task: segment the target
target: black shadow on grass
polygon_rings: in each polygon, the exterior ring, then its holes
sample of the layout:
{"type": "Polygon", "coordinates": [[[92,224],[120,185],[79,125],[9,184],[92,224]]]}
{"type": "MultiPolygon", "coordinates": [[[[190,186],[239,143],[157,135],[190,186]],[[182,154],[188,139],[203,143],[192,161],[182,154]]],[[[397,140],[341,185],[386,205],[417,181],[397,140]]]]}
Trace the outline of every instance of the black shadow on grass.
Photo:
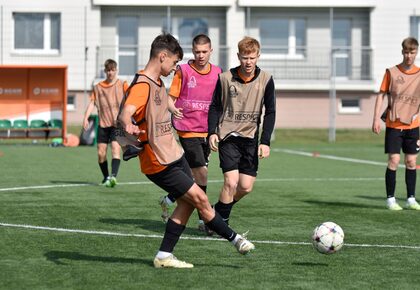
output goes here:
{"type": "Polygon", "coordinates": [[[99,183],[96,183],[84,181],[72,181],[66,180],[68,181],[64,180],[50,180],[50,183],[55,184],[80,184],[95,185],[99,185],[99,183]]]}
{"type": "MultiPolygon", "coordinates": [[[[77,252],[55,251],[49,251],[44,254],[48,261],[50,261],[58,265],[68,265],[61,260],[87,261],[90,262],[114,263],[137,264],[144,264],[153,267],[152,261],[148,259],[129,258],[119,257],[110,257],[96,256],[81,254],[77,252]]],[[[240,268],[239,266],[222,264],[210,264],[211,267],[236,268],[240,268]]],[[[193,263],[197,266],[209,267],[209,264],[203,264],[193,263]]]]}
{"type": "Polygon", "coordinates": [[[128,219],[106,218],[100,218],[99,221],[100,222],[108,224],[117,225],[134,225],[143,229],[160,233],[163,233],[165,229],[165,224],[162,222],[157,220],[139,219],[128,219]]]}
{"type": "Polygon", "coordinates": [[[383,201],[387,198],[384,196],[380,195],[376,196],[360,195],[355,197],[371,200],[383,200],[383,201]]]}
{"type": "Polygon", "coordinates": [[[321,266],[324,267],[328,267],[329,265],[325,263],[321,263],[307,262],[293,262],[292,265],[300,266],[311,267],[317,267],[321,266]]]}
{"type": "Polygon", "coordinates": [[[304,202],[311,204],[319,205],[323,206],[336,207],[340,207],[359,208],[370,208],[383,209],[383,206],[376,205],[378,206],[367,204],[350,203],[344,202],[331,202],[312,200],[304,200],[304,202]]]}
{"type": "Polygon", "coordinates": [[[152,266],[152,261],[148,259],[129,258],[119,257],[107,257],[97,256],[82,254],[77,252],[57,251],[50,251],[43,254],[48,260],[58,265],[67,265],[62,260],[88,261],[108,263],[119,263],[136,264],[140,263],[152,266]]]}
{"type": "MultiPolygon", "coordinates": [[[[165,230],[166,224],[159,220],[135,219],[127,219],[105,218],[100,218],[99,221],[100,222],[108,224],[117,225],[134,225],[145,230],[152,231],[158,233],[163,234],[165,230]]],[[[202,233],[196,229],[191,228],[187,227],[184,231],[183,234],[194,235],[198,235],[203,236],[203,233],[202,233]]]]}

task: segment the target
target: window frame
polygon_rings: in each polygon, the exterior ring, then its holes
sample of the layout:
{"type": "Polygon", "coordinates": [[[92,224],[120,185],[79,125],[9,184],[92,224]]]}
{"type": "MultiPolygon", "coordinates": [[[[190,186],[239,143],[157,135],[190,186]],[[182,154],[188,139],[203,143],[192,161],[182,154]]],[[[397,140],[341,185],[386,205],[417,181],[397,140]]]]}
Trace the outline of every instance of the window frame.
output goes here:
{"type": "Polygon", "coordinates": [[[61,34],[62,36],[61,29],[62,25],[61,24],[61,12],[19,12],[15,11],[13,14],[12,37],[13,41],[12,42],[12,53],[17,54],[40,55],[59,55],[61,51],[61,34]],[[15,34],[16,24],[15,15],[21,15],[23,14],[38,14],[43,15],[43,48],[16,48],[16,41],[15,34]],[[57,32],[58,30],[58,48],[51,48],[52,43],[51,28],[52,16],[53,14],[57,14],[59,18],[57,32]]]}
{"type": "Polygon", "coordinates": [[[260,19],[258,22],[258,26],[259,36],[261,43],[263,42],[260,31],[261,31],[261,21],[266,20],[287,20],[289,28],[287,42],[288,40],[287,49],[287,53],[277,52],[276,51],[270,52],[262,52],[260,58],[263,59],[271,59],[269,60],[278,59],[297,59],[297,60],[306,58],[306,52],[299,53],[297,46],[296,23],[298,20],[302,20],[304,22],[305,26],[303,38],[304,40],[304,46],[301,47],[306,47],[307,43],[307,19],[303,17],[287,18],[276,18],[272,18],[260,19]]]}
{"type": "Polygon", "coordinates": [[[76,95],[74,94],[68,94],[67,98],[66,109],[69,113],[70,112],[76,111],[76,95]],[[72,102],[69,101],[73,100],[72,101],[72,102]]]}
{"type": "Polygon", "coordinates": [[[413,15],[411,16],[410,17],[410,36],[417,38],[415,39],[420,39],[420,16],[413,15]]]}
{"type": "Polygon", "coordinates": [[[359,114],[362,112],[361,105],[361,98],[356,96],[352,97],[353,96],[345,96],[347,97],[340,98],[338,109],[338,112],[341,114],[359,114]],[[343,101],[357,101],[358,105],[359,106],[343,106],[343,101]]]}
{"type": "Polygon", "coordinates": [[[179,32],[180,25],[182,24],[184,20],[199,20],[206,24],[207,33],[203,32],[204,34],[209,35],[210,31],[210,29],[209,20],[205,17],[200,17],[178,16],[176,17],[172,17],[170,20],[170,25],[167,23],[169,19],[164,19],[163,27],[162,29],[163,31],[171,33],[174,37],[180,41],[180,43],[184,50],[184,58],[183,62],[194,58],[194,56],[191,50],[191,43],[193,39],[193,35],[191,39],[192,40],[187,43],[181,43],[179,32]]]}

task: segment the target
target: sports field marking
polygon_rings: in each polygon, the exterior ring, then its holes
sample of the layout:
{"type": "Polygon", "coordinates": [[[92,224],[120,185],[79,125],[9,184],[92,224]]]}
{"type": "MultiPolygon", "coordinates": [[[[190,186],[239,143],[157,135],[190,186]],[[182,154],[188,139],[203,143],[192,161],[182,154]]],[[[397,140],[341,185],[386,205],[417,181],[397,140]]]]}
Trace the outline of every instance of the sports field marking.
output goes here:
{"type": "MultiPolygon", "coordinates": [[[[335,182],[340,181],[344,182],[351,181],[382,181],[384,178],[368,177],[355,177],[353,178],[288,178],[260,179],[256,178],[256,182],[292,182],[296,181],[303,182],[324,182],[328,181],[335,182]]],[[[25,190],[32,189],[46,189],[57,188],[74,187],[97,186],[101,186],[101,185],[90,183],[79,183],[77,184],[62,184],[46,185],[32,186],[20,187],[0,188],[0,192],[13,191],[25,190]]],[[[141,181],[137,182],[118,182],[118,185],[152,185],[153,183],[149,181],[141,181]]],[[[224,180],[209,180],[208,183],[222,183],[224,180]]]]}
{"type": "MultiPolygon", "coordinates": [[[[328,159],[333,160],[343,161],[355,163],[374,165],[381,166],[387,166],[387,162],[380,162],[367,160],[351,158],[335,156],[333,155],[320,154],[316,152],[308,152],[295,150],[285,149],[273,148],[271,151],[291,154],[304,156],[308,157],[312,157],[328,159]]],[[[399,163],[399,167],[405,167],[405,165],[399,163]]]]}
{"type": "MultiPolygon", "coordinates": [[[[75,229],[56,228],[50,227],[19,224],[0,223],[0,226],[5,227],[47,231],[58,232],[72,233],[83,234],[95,235],[112,236],[133,237],[140,238],[155,238],[161,239],[164,237],[161,235],[157,235],[135,234],[115,232],[103,231],[98,231],[75,229]]],[[[345,243],[345,247],[353,247],[376,248],[384,248],[407,249],[411,249],[420,250],[420,246],[399,245],[369,244],[357,244],[345,243]]],[[[252,242],[257,244],[288,245],[313,245],[309,242],[289,242],[285,241],[265,240],[251,240],[252,242]]],[[[179,238],[183,240],[216,241],[225,241],[227,240],[219,238],[186,236],[182,236],[179,238]]]]}

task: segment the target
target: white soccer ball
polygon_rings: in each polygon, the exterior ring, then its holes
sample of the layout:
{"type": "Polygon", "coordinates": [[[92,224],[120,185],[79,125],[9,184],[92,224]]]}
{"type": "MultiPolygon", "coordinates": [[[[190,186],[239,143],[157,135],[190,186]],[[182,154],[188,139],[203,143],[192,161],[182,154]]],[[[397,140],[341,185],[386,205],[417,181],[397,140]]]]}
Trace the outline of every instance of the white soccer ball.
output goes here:
{"type": "Polygon", "coordinates": [[[336,252],[341,249],[344,243],[344,233],[341,227],[333,222],[324,222],[316,227],[313,232],[312,238],[312,242],[315,249],[319,252],[323,254],[331,254],[336,252]]]}

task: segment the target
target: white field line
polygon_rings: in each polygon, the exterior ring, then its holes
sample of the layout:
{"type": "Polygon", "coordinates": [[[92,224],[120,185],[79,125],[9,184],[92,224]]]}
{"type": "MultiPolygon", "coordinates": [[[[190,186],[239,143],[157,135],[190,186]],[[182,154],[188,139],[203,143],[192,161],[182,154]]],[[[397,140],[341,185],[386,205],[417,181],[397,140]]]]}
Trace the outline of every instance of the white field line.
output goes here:
{"type": "MultiPolygon", "coordinates": [[[[21,228],[23,229],[38,230],[69,233],[86,234],[92,235],[115,236],[127,237],[146,238],[161,239],[164,237],[161,235],[157,235],[135,234],[115,232],[73,229],[57,228],[41,226],[34,226],[32,225],[18,224],[0,223],[1,227],[21,228]]],[[[398,245],[374,244],[347,244],[346,242],[345,246],[348,247],[380,248],[410,249],[420,250],[420,246],[398,245]]],[[[269,240],[252,240],[253,243],[260,244],[285,245],[302,245],[304,246],[313,245],[309,242],[293,242],[269,240]]],[[[202,237],[181,236],[181,239],[186,240],[213,241],[226,241],[220,238],[202,237]]]]}
{"type": "MultiPolygon", "coordinates": [[[[351,178],[271,178],[265,179],[261,178],[256,180],[256,182],[292,182],[296,181],[303,182],[324,182],[328,181],[335,182],[340,181],[344,182],[351,181],[382,181],[384,178],[370,177],[355,177],[351,178]]],[[[102,186],[97,184],[89,183],[79,183],[77,184],[64,184],[46,185],[32,186],[20,187],[0,188],[0,192],[13,191],[25,190],[32,189],[45,189],[58,188],[75,187],[98,186],[102,186]]],[[[118,182],[118,185],[152,185],[153,183],[149,181],[141,181],[137,182],[118,182]]],[[[209,180],[208,183],[222,183],[224,180],[209,180]]]]}
{"type": "MultiPolygon", "coordinates": [[[[313,152],[308,152],[295,150],[285,149],[273,148],[272,151],[275,152],[279,152],[310,157],[322,158],[326,159],[356,163],[374,165],[383,166],[387,166],[387,162],[380,162],[367,160],[342,157],[331,155],[320,154],[313,152]]],[[[405,165],[399,163],[399,167],[405,167],[405,165]]]]}
{"type": "MultiPolygon", "coordinates": [[[[265,179],[256,179],[257,182],[283,182],[298,181],[302,182],[307,181],[307,182],[320,181],[368,181],[383,180],[383,178],[360,178],[354,177],[356,178],[287,178],[265,179]]],[[[94,186],[98,186],[97,184],[87,183],[80,183],[78,184],[62,184],[48,185],[32,186],[20,187],[0,188],[0,192],[11,191],[15,191],[33,189],[43,189],[58,188],[73,187],[94,186]]],[[[387,166],[387,163],[358,159],[334,156],[332,155],[316,154],[316,158],[322,158],[326,159],[350,162],[355,163],[375,165],[383,166],[387,166]]],[[[314,153],[309,152],[286,149],[273,148],[272,151],[309,157],[314,157],[314,153]]],[[[119,182],[118,185],[144,185],[153,184],[149,181],[142,182],[119,182]]],[[[223,180],[209,180],[208,183],[219,183],[223,182],[223,180]]],[[[400,164],[399,167],[406,167],[400,164]]]]}

